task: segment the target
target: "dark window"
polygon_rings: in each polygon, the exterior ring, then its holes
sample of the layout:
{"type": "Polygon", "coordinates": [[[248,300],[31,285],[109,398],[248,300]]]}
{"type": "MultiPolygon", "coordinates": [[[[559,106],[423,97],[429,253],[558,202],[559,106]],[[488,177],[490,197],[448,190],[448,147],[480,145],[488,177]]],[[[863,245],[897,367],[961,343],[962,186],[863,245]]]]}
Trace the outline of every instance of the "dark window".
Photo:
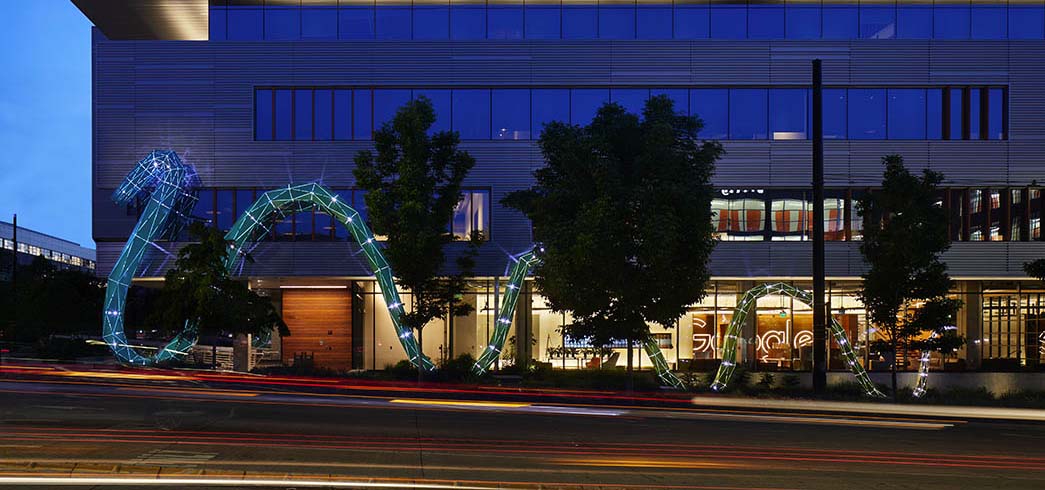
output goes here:
{"type": "Polygon", "coordinates": [[[598,6],[599,22],[599,37],[606,39],[635,39],[635,8],[634,4],[629,5],[609,4],[603,4],[598,6]]]}
{"type": "Polygon", "coordinates": [[[301,39],[337,39],[338,35],[338,12],[336,7],[326,6],[308,6],[301,9],[301,39]]]}
{"type": "Polygon", "coordinates": [[[786,26],[786,39],[819,39],[821,36],[821,7],[818,1],[816,4],[789,2],[786,8],[785,14],[786,26]]]}
{"type": "Polygon", "coordinates": [[[1006,139],[1004,120],[1004,93],[1002,88],[992,88],[988,90],[988,126],[987,130],[988,134],[988,139],[1006,139]]]}
{"type": "Polygon", "coordinates": [[[649,97],[649,89],[612,89],[610,93],[610,100],[620,105],[628,112],[636,115],[642,117],[645,104],[649,97]]]}
{"type": "Polygon", "coordinates": [[[270,40],[293,40],[301,38],[301,24],[300,7],[270,7],[265,9],[265,17],[264,21],[265,33],[265,39],[270,40]]]}
{"type": "Polygon", "coordinates": [[[771,89],[769,93],[770,110],[769,108],[771,138],[775,140],[802,140],[807,139],[809,121],[807,113],[809,107],[808,90],[804,89],[771,89]]]}
{"type": "Polygon", "coordinates": [[[459,133],[461,139],[491,139],[490,124],[490,99],[491,95],[489,89],[455,89],[452,93],[453,115],[452,128],[459,133]]]}
{"type": "Polygon", "coordinates": [[[968,90],[969,97],[968,100],[969,139],[981,139],[981,134],[980,130],[981,124],[981,90],[977,88],[972,88],[968,90]]]}
{"type": "Polygon", "coordinates": [[[822,18],[823,39],[830,39],[841,40],[858,38],[858,23],[859,13],[857,5],[833,4],[823,5],[822,18]]]}
{"type": "Polygon", "coordinates": [[[557,3],[556,5],[525,5],[525,37],[528,39],[559,39],[561,28],[561,11],[560,7],[557,3]]]}
{"type": "Polygon", "coordinates": [[[970,28],[970,8],[968,2],[958,3],[940,3],[935,4],[933,13],[934,23],[933,37],[937,39],[968,39],[970,28]]]}
{"type": "Polygon", "coordinates": [[[365,6],[343,6],[339,8],[339,39],[373,39],[375,36],[375,11],[372,5],[365,6]]]}
{"type": "Polygon", "coordinates": [[[329,241],[333,238],[334,224],[334,218],[320,207],[316,207],[314,210],[314,214],[313,218],[314,222],[313,236],[316,241],[329,241]]]}
{"type": "Polygon", "coordinates": [[[999,40],[1007,38],[1007,5],[975,5],[971,7],[971,17],[972,21],[971,30],[971,37],[974,39],[990,39],[999,40]]]}
{"type": "Polygon", "coordinates": [[[963,116],[963,102],[962,89],[948,89],[949,100],[947,106],[949,109],[949,130],[947,133],[948,139],[956,140],[963,139],[962,114],[963,116]]]}
{"type": "Polygon", "coordinates": [[[683,115],[689,115],[689,89],[650,89],[650,96],[652,97],[662,95],[668,96],[673,101],[673,109],[676,113],[680,113],[683,115]]]}
{"type": "Polygon", "coordinates": [[[451,117],[452,113],[451,96],[450,90],[444,89],[422,89],[413,91],[414,99],[423,96],[428,98],[431,102],[434,110],[436,119],[429,131],[429,135],[441,131],[447,131],[451,129],[451,117]]]}
{"type": "Polygon", "coordinates": [[[710,12],[711,38],[716,39],[743,39],[747,38],[747,7],[746,2],[728,2],[724,3],[715,3],[710,6],[710,12]]]}
{"type": "Polygon", "coordinates": [[[217,40],[225,40],[227,37],[227,11],[225,8],[217,7],[211,7],[209,11],[209,35],[208,39],[212,41],[217,40]]]}
{"type": "MultiPolygon", "coordinates": [[[[375,129],[379,129],[387,122],[391,121],[394,117],[397,110],[410,101],[411,93],[409,89],[375,89],[373,92],[373,122],[375,129]]],[[[357,100],[359,95],[357,92],[356,96],[357,100]]]]}
{"type": "Polygon", "coordinates": [[[367,89],[358,89],[353,91],[353,138],[359,140],[368,140],[372,138],[372,131],[373,115],[372,107],[373,103],[371,90],[367,89]]]}
{"type": "Polygon", "coordinates": [[[942,90],[937,88],[935,89],[931,88],[926,90],[926,138],[932,140],[938,140],[943,138],[943,111],[942,90]]]}
{"type": "Polygon", "coordinates": [[[524,17],[522,5],[489,5],[487,12],[488,31],[486,36],[490,39],[521,39],[523,36],[523,23],[524,17]]]}
{"type": "Polygon", "coordinates": [[[482,239],[489,239],[490,190],[463,190],[461,200],[456,207],[452,218],[451,229],[454,239],[459,240],[469,240],[474,233],[479,233],[482,239]]]}
{"type": "MultiPolygon", "coordinates": [[[[214,226],[214,204],[215,194],[213,189],[200,189],[198,192],[198,198],[191,215],[192,217],[200,220],[208,226],[214,226]]],[[[185,238],[188,238],[188,234],[183,231],[185,238]]]]}
{"type": "Polygon", "coordinates": [[[532,119],[531,130],[537,134],[541,133],[545,124],[555,121],[570,124],[570,91],[566,89],[532,89],[532,119]]]}
{"type": "Polygon", "coordinates": [[[823,89],[823,135],[824,139],[846,139],[848,131],[847,128],[847,98],[846,89],[823,89]]]}
{"type": "Polygon", "coordinates": [[[278,241],[293,241],[294,237],[294,215],[289,213],[286,214],[278,213],[274,220],[273,229],[274,239],[278,241]]]}
{"type": "Polygon", "coordinates": [[[608,89],[572,89],[571,94],[570,108],[571,114],[571,123],[578,125],[587,125],[592,121],[598,110],[609,98],[608,89]]]}
{"type": "Polygon", "coordinates": [[[215,224],[218,229],[224,233],[228,232],[231,228],[237,216],[234,211],[234,204],[233,202],[234,190],[216,190],[216,197],[215,224]]]}
{"type": "Polygon", "coordinates": [[[275,99],[275,140],[292,140],[293,116],[293,94],[291,90],[287,89],[276,90],[275,99]]]}
{"type": "Polygon", "coordinates": [[[229,40],[259,40],[263,39],[264,13],[263,8],[249,7],[232,7],[228,8],[227,33],[229,40]]]}
{"type": "Polygon", "coordinates": [[[294,130],[294,140],[312,140],[313,107],[312,89],[296,89],[294,100],[295,125],[294,130]]]}
{"type": "Polygon", "coordinates": [[[669,3],[664,5],[638,5],[636,11],[636,37],[639,39],[668,39],[672,38],[672,7],[669,3]]]}
{"type": "Polygon", "coordinates": [[[896,7],[892,4],[860,4],[860,38],[867,39],[891,39],[896,37],[896,7]]]}
{"type": "Polygon", "coordinates": [[[884,89],[850,89],[848,94],[849,100],[849,109],[848,126],[850,139],[886,139],[886,98],[884,89]]]}
{"type": "Polygon", "coordinates": [[[240,189],[235,191],[235,209],[234,216],[238,219],[243,216],[246,212],[254,203],[254,191],[250,189],[240,189]]]}
{"type": "Polygon", "coordinates": [[[1010,4],[1008,14],[1008,35],[1009,39],[1024,39],[1041,40],[1045,35],[1045,8],[1041,5],[1022,5],[1010,4]]]}
{"type": "Polygon", "coordinates": [[[492,139],[530,139],[530,91],[526,89],[492,89],[492,139]]]}
{"type": "MultiPolygon", "coordinates": [[[[365,206],[358,206],[353,197],[353,190],[349,189],[336,189],[331,191],[336,196],[338,201],[352,208],[358,213],[365,223],[366,221],[365,206]]],[[[333,228],[334,238],[339,241],[343,240],[348,241],[354,240],[347,228],[339,222],[332,224],[333,228]]],[[[363,195],[362,191],[355,194],[363,195]]]]}
{"type": "Polygon", "coordinates": [[[705,39],[709,37],[710,29],[710,21],[709,8],[706,2],[701,2],[695,1],[689,4],[679,1],[675,3],[674,24],[674,37],[677,39],[705,39]]]}
{"type": "MultiPolygon", "coordinates": [[[[349,191],[339,192],[339,196],[343,194],[346,199],[350,197],[352,198],[352,206],[362,220],[369,225],[368,214],[368,208],[365,199],[365,192],[357,190],[358,191],[349,191]]],[[[382,237],[374,235],[378,241],[382,240],[382,237]]]]}
{"type": "Polygon", "coordinates": [[[412,9],[408,6],[381,6],[376,9],[376,37],[379,39],[410,39],[412,30],[412,9]]]}
{"type": "Polygon", "coordinates": [[[327,141],[332,139],[333,109],[332,89],[316,89],[314,95],[314,139],[320,141],[327,141]]]}
{"type": "Polygon", "coordinates": [[[450,35],[451,39],[460,40],[465,40],[484,39],[486,32],[486,10],[485,5],[453,5],[451,8],[450,25],[450,35]]]}
{"type": "Polygon", "coordinates": [[[692,89],[690,93],[690,101],[689,114],[700,118],[704,124],[699,136],[703,139],[711,139],[716,140],[727,139],[729,134],[729,91],[725,89],[692,89]]]}
{"type": "Polygon", "coordinates": [[[731,89],[729,97],[729,123],[731,140],[767,139],[767,89],[731,89]]]}
{"type": "Polygon", "coordinates": [[[414,6],[413,19],[413,39],[428,40],[440,40],[449,38],[449,7],[445,0],[440,4],[419,4],[414,6]]]}
{"type": "Polygon", "coordinates": [[[901,5],[897,6],[897,37],[903,39],[931,39],[933,31],[933,10],[932,5],[901,5]]]}
{"type": "Polygon", "coordinates": [[[926,89],[888,89],[888,139],[926,139],[926,89]]]}
{"type": "Polygon", "coordinates": [[[352,91],[347,89],[338,89],[333,91],[333,110],[334,114],[333,121],[333,139],[338,140],[348,140],[352,139],[352,91]]]}
{"type": "Polygon", "coordinates": [[[775,4],[768,4],[752,3],[749,6],[748,17],[748,24],[749,30],[748,37],[751,39],[783,39],[785,36],[785,10],[783,5],[775,4]]]}
{"type": "Polygon", "coordinates": [[[255,140],[271,140],[273,137],[273,109],[272,90],[266,89],[260,89],[255,92],[255,140]]]}
{"type": "Polygon", "coordinates": [[[581,5],[571,4],[563,5],[562,10],[562,37],[565,39],[595,39],[598,35],[597,8],[593,2],[589,5],[581,5]]]}

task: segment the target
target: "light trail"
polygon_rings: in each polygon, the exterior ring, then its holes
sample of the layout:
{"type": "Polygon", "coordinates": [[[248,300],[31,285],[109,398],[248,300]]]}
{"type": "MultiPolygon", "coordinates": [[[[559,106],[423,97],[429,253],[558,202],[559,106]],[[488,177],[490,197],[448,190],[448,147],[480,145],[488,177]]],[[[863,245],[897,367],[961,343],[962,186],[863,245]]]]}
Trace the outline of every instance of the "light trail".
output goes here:
{"type": "Polygon", "coordinates": [[[728,397],[696,397],[691,400],[694,406],[702,407],[790,410],[843,413],[877,413],[890,415],[964,418],[1045,422],[1045,410],[1037,409],[964,406],[919,405],[884,403],[851,402],[809,400],[789,400],[728,397]]]}
{"type": "Polygon", "coordinates": [[[145,486],[168,487],[208,486],[247,487],[296,487],[319,488],[393,488],[446,490],[497,490],[497,487],[481,486],[464,486],[444,484],[413,483],[405,482],[386,483],[366,481],[349,481],[294,479],[290,480],[235,478],[190,478],[182,477],[178,478],[156,477],[152,478],[130,477],[49,477],[42,476],[15,477],[0,476],[0,485],[55,486],[145,486]]]}

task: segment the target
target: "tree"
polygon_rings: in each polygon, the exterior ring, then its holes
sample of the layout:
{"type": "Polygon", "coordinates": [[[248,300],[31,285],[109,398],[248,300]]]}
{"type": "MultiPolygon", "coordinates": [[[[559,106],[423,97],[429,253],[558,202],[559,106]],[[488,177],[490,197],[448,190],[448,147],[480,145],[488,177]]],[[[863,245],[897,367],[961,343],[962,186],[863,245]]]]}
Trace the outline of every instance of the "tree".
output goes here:
{"type": "Polygon", "coordinates": [[[942,174],[926,169],[921,177],[909,173],[900,155],[888,155],[882,161],[885,167],[881,189],[866,195],[858,202],[858,212],[864,221],[864,237],[860,250],[869,268],[862,276],[863,282],[858,294],[881,338],[874,346],[890,356],[894,398],[897,390],[895,358],[901,346],[906,350],[913,348],[949,351],[965,343],[952,327],[962,302],[947,296],[953,285],[940,255],[950,247],[947,229],[948,215],[938,203],[938,187],[944,178],[942,174]]]}
{"type": "Polygon", "coordinates": [[[1038,280],[1045,281],[1045,259],[1039,259],[1031,262],[1024,263],[1023,268],[1026,274],[1031,277],[1037,278],[1038,280]]]}
{"type": "MultiPolygon", "coordinates": [[[[17,274],[18,280],[17,293],[11,291],[11,282],[0,282],[0,329],[8,338],[25,341],[32,341],[56,334],[68,335],[89,333],[94,334],[100,330],[104,288],[102,280],[89,273],[73,269],[59,269],[49,259],[37,256],[29,265],[19,265],[17,274]],[[8,329],[14,323],[15,329],[8,329]]],[[[7,255],[2,258],[10,262],[11,256],[7,255]]]]}
{"type": "Polygon", "coordinates": [[[713,245],[710,177],[722,150],[718,142],[698,142],[699,119],[675,113],[671,99],[660,95],[647,101],[642,120],[616,104],[604,104],[587,127],[555,122],[546,125],[538,141],[547,165],[535,172],[536,186],[509,194],[502,202],[525,213],[533,223],[534,238],[543,245],[542,263],[535,268],[536,286],[554,311],[572,311],[574,321],[564,327],[571,337],[590,339],[594,345],[606,345],[614,340],[628,341],[628,371],[632,369],[632,342],[648,339],[650,322],[672,328],[688,306],[702,299],[709,279],[708,262],[713,245]]]}
{"type": "Polygon", "coordinates": [[[158,306],[153,313],[153,320],[157,326],[170,332],[177,332],[183,329],[187,320],[195,320],[200,334],[215,335],[222,333],[261,335],[276,330],[283,335],[290,335],[288,328],[281,318],[271,300],[248,288],[247,282],[233,279],[224,265],[228,243],[221,231],[196,221],[189,226],[190,239],[198,242],[186,245],[179,252],[174,266],[166,272],[163,287],[157,299],[158,306]]]}
{"type": "MultiPolygon", "coordinates": [[[[370,224],[376,234],[386,236],[385,254],[399,284],[409,291],[412,297],[412,309],[402,316],[403,324],[417,333],[418,344],[421,348],[423,328],[433,320],[446,314],[450,318],[470,313],[473,307],[461,298],[467,286],[465,278],[474,266],[474,255],[483,237],[478,233],[473,234],[465,251],[457,258],[457,274],[446,274],[443,268],[445,260],[444,248],[455,239],[448,229],[455,209],[462,198],[461,183],[474,165],[474,159],[466,152],[458,149],[459,135],[448,131],[429,132],[437,117],[430,101],[423,96],[409,102],[398,110],[392,121],[385,123],[374,135],[374,151],[362,150],[356,156],[354,173],[359,187],[366,191],[365,199],[370,224]]],[[[423,370],[418,369],[419,380],[423,370]]]]}

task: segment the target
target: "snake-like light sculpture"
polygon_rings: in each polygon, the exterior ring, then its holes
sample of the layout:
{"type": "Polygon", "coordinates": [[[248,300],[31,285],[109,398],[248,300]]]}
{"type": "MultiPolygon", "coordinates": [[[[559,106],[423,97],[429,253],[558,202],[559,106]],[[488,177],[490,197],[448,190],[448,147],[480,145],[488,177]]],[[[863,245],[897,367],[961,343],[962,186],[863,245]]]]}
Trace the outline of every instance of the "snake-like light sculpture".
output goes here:
{"type": "MultiPolygon", "coordinates": [[[[157,240],[175,238],[191,218],[190,214],[197,201],[198,178],[192,166],[182,163],[176,152],[156,150],[140,160],[111,196],[117,204],[125,205],[137,200],[149,200],[108,278],[103,315],[103,338],[120,362],[136,365],[150,365],[170,360],[185,354],[197,342],[197,326],[194,320],[186,320],[184,329],[152,356],[144,356],[128,343],[124,328],[124,313],[128,289],[148,249],[157,240]]],[[[429,371],[436,369],[431,360],[423,354],[411,329],[402,323],[404,307],[394,282],[392,271],[373,234],[357,211],[324,187],[314,182],[277,188],[264,193],[239,218],[225,237],[228,243],[224,266],[231,272],[239,260],[246,256],[248,246],[267,234],[276,220],[286,215],[315,208],[332,216],[345,226],[361,248],[376,278],[403,349],[414,366],[429,371]]],[[[473,367],[473,372],[483,375],[500,355],[506,339],[524,280],[534,266],[539,263],[540,245],[511,258],[502,304],[489,343],[473,367]]],[[[740,327],[757,298],[775,291],[811,303],[810,293],[782,283],[761,285],[748,291],[740,301],[728,330],[723,349],[723,360],[712,388],[725,388],[735,368],[736,342],[740,327]]],[[[870,395],[882,396],[860,365],[839,324],[833,320],[831,328],[851,369],[870,395]]],[[[649,336],[642,344],[662,382],[675,388],[685,389],[684,383],[674,375],[655,340],[649,336]]]]}

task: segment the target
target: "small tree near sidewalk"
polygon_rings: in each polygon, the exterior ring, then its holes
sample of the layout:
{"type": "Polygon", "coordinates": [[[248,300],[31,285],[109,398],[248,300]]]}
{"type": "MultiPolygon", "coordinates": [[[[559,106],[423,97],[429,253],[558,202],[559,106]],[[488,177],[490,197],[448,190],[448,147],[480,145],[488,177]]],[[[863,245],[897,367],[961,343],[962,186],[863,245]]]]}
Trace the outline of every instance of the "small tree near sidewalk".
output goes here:
{"type": "Polygon", "coordinates": [[[555,121],[545,126],[538,141],[547,165],[535,171],[536,185],[527,190],[514,192],[503,203],[526,214],[533,224],[534,238],[543,245],[542,263],[535,268],[536,286],[556,312],[571,311],[574,321],[564,327],[568,336],[602,346],[619,339],[628,342],[627,368],[632,371],[632,343],[645,341],[650,335],[648,321],[672,328],[688,306],[702,299],[709,276],[707,264],[713,245],[710,203],[713,195],[710,179],[722,149],[716,142],[700,142],[697,137],[701,124],[698,118],[676,113],[670,98],[658,95],[647,102],[642,119],[613,103],[602,106],[589,126],[578,126],[555,121]]]}
{"type": "Polygon", "coordinates": [[[158,298],[158,307],[152,314],[154,323],[170,332],[181,331],[187,320],[194,319],[201,335],[238,334],[262,335],[277,330],[282,336],[291,334],[270,299],[249,288],[246,282],[232,278],[224,265],[227,247],[223,232],[195,221],[189,228],[190,237],[197,242],[183,246],[174,265],[166,274],[163,288],[158,298]]]}
{"type": "MultiPolygon", "coordinates": [[[[458,149],[459,135],[450,131],[429,132],[436,118],[431,102],[423,96],[409,102],[398,110],[394,118],[374,133],[374,151],[362,150],[356,156],[354,173],[359,187],[364,190],[369,222],[375,233],[386,237],[385,254],[399,284],[410,292],[413,307],[402,316],[403,323],[416,333],[419,346],[423,348],[423,328],[435,318],[466,315],[474,308],[462,299],[467,286],[466,278],[471,273],[477,248],[484,238],[479,232],[473,232],[457,260],[457,274],[447,274],[443,269],[445,258],[444,248],[454,240],[449,227],[454,212],[462,198],[461,184],[474,164],[474,159],[466,152],[458,149]]],[[[418,369],[419,381],[424,370],[418,369]]]]}
{"type": "Polygon", "coordinates": [[[881,188],[861,198],[857,210],[864,222],[864,237],[859,249],[870,269],[862,275],[863,281],[859,295],[880,338],[872,345],[889,358],[894,397],[897,391],[896,358],[902,347],[904,352],[915,349],[951,352],[965,343],[953,327],[962,301],[947,297],[953,285],[940,255],[949,248],[946,211],[938,203],[938,187],[943,179],[942,174],[925,169],[922,176],[913,175],[905,166],[901,155],[890,155],[883,158],[884,172],[881,188]]]}

